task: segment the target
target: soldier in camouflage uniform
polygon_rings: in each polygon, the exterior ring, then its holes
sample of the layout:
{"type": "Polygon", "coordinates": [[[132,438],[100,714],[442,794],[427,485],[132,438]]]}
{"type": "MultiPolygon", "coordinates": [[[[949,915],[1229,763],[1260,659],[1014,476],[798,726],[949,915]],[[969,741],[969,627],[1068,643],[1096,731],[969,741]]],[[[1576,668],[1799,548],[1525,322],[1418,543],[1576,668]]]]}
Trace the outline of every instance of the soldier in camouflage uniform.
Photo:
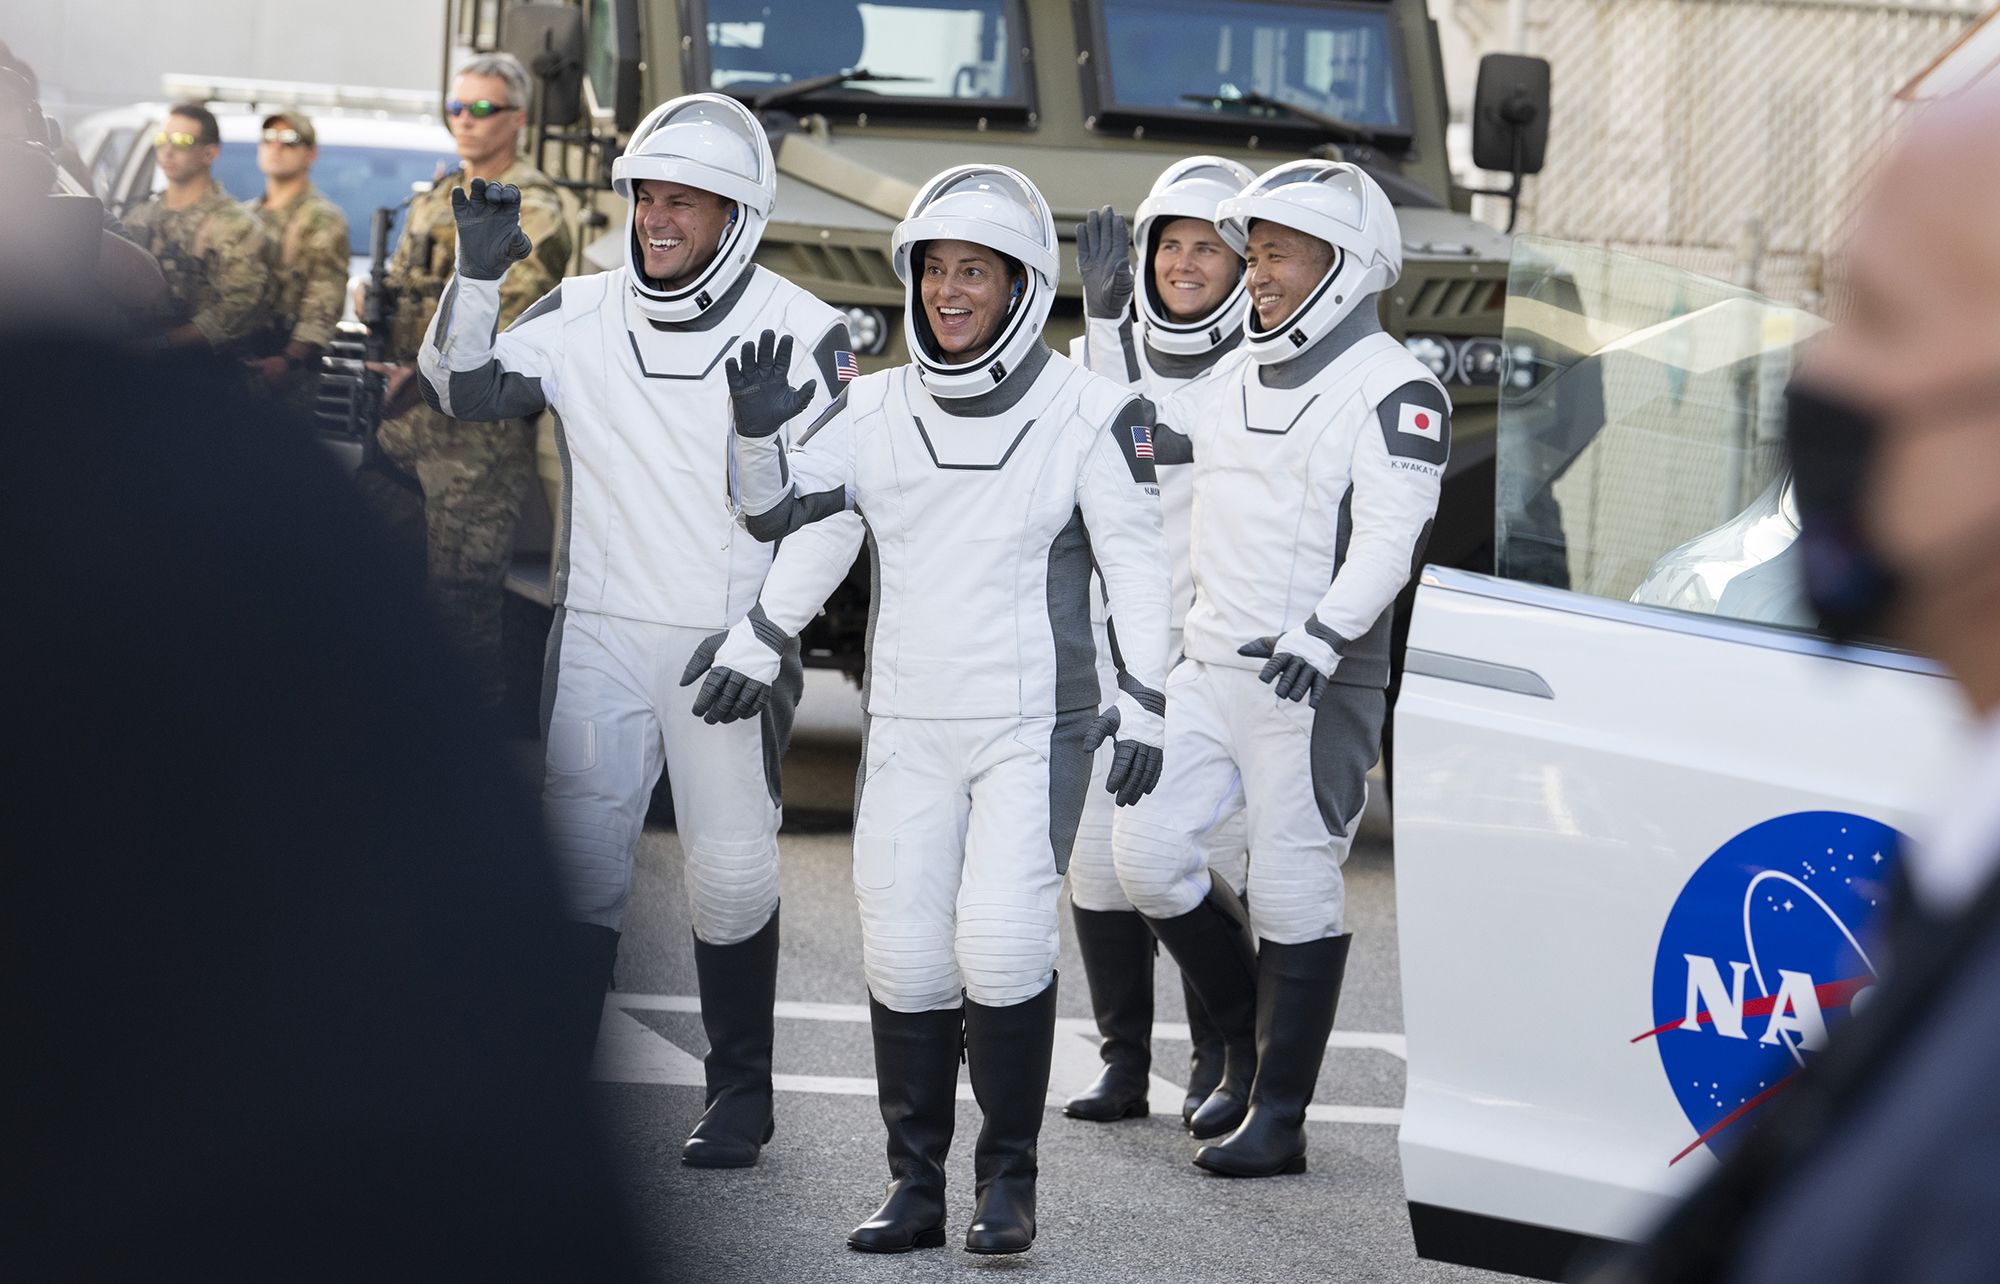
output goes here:
{"type": "Polygon", "coordinates": [[[533,420],[482,423],[450,419],[416,402],[415,359],[455,264],[457,233],[450,192],[476,178],[515,185],[521,192],[521,226],[535,244],[531,257],[513,264],[500,283],[501,328],[560,281],[573,246],[557,191],[550,180],[515,154],[530,92],[528,73],[514,57],[495,53],[469,61],[455,77],[447,106],[462,165],[411,201],[390,269],[397,307],[388,351],[402,366],[392,374],[379,441],[384,454],[419,483],[422,499],[381,473],[363,473],[359,483],[406,539],[422,523],[431,591],[447,631],[471,662],[480,694],[491,705],[506,694],[501,654],[502,587],[523,502],[536,476],[533,420]]]}
{"type": "Polygon", "coordinates": [[[162,349],[204,347],[219,353],[242,355],[256,334],[269,325],[270,246],[260,224],[223,190],[209,173],[220,150],[219,130],[214,116],[197,103],[173,106],[155,142],[156,162],[168,181],[166,190],[136,210],[125,222],[138,243],[155,257],[165,275],[173,305],[170,327],[155,340],[162,349]]]}
{"type": "Polygon", "coordinates": [[[342,309],[350,255],[349,228],[343,211],[310,183],[310,172],[317,155],[315,130],[308,116],[288,110],[264,118],[257,162],[266,179],[266,192],[244,204],[261,221],[276,257],[271,324],[250,363],[258,382],[302,412],[311,412],[318,356],[331,345],[342,309]]]}

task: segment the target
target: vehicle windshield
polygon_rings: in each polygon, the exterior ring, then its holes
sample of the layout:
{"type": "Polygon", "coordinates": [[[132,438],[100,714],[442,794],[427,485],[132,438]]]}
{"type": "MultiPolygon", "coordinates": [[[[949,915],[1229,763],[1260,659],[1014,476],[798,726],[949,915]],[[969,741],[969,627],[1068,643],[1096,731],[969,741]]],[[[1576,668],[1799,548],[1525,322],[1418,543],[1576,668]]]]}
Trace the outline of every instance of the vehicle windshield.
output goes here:
{"type": "Polygon", "coordinates": [[[1810,626],[1795,559],[1798,516],[1782,461],[1783,395],[1799,345],[1826,322],[1745,289],[1633,255],[1541,238],[1517,237],[1514,246],[1506,313],[1496,481],[1496,569],[1505,576],[1646,604],[1794,627],[1810,626]]]}
{"type": "MultiPolygon", "coordinates": [[[[314,185],[341,208],[347,219],[351,258],[369,254],[370,225],[375,208],[398,205],[410,197],[413,183],[429,183],[440,175],[440,163],[447,170],[458,164],[454,155],[403,148],[353,146],[321,142],[311,176],[314,185]]],[[[225,142],[212,174],[231,195],[242,201],[263,192],[264,179],[256,164],[256,143],[225,142]]],[[[391,251],[403,228],[400,216],[392,228],[391,251]]]]}
{"type": "Polygon", "coordinates": [[[1014,4],[1005,0],[707,0],[704,29],[712,90],[773,90],[805,80],[858,69],[897,80],[829,87],[827,95],[934,99],[1009,100],[1023,97],[1018,59],[1021,34],[1014,24],[1014,4]]]}
{"type": "Polygon", "coordinates": [[[1283,107],[1241,105],[1244,95],[1256,95],[1364,127],[1401,131],[1410,127],[1391,7],[1380,4],[1357,5],[1235,0],[1100,0],[1112,105],[1121,109],[1287,120],[1283,107]]]}

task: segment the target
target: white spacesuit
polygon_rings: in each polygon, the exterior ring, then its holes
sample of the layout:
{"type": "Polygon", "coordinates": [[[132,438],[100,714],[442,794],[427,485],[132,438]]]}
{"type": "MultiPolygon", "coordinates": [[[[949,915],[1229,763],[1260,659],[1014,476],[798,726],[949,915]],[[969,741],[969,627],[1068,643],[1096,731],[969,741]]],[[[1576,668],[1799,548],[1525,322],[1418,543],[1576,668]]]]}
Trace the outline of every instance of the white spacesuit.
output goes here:
{"type": "Polygon", "coordinates": [[[1107,732],[1116,740],[1110,784],[1133,802],[1157,777],[1168,585],[1145,404],[1129,391],[1051,352],[1040,338],[1058,275],[1056,231],[1042,196],[1024,176],[999,166],[966,165],[942,173],[922,189],[892,239],[915,362],[856,380],[788,453],[769,426],[792,412],[791,390],[764,376],[770,349],[744,356],[737,410],[740,485],[751,531],[773,538],[826,514],[856,509],[866,520],[875,594],[864,699],[869,719],[856,815],[854,868],[892,1180],[888,1201],[849,1240],[864,1251],[893,1251],[942,1243],[943,1189],[961,1025],[973,1087],[986,1117],[975,1154],[977,1203],[965,1246],[976,1253],[1020,1252],[1034,1239],[1035,1152],[1052,1053],[1059,891],[1089,780],[1089,753],[1107,732]],[[1013,290],[985,342],[954,357],[935,334],[919,277],[944,271],[925,252],[932,245],[982,247],[1006,263],[1013,290]],[[1118,692],[1100,692],[1088,608],[1094,559],[1122,626],[1118,692]]]}
{"type": "MultiPolygon", "coordinates": [[[[1246,306],[1240,260],[1225,246],[1215,246],[1213,257],[1230,259],[1236,276],[1218,303],[1199,316],[1176,316],[1168,306],[1169,283],[1161,279],[1200,252],[1177,231],[1178,252],[1163,266],[1159,253],[1166,229],[1187,218],[1212,227],[1218,205],[1254,180],[1252,170],[1230,159],[1206,155],[1179,160],[1162,172],[1136,213],[1137,288],[1122,220],[1107,207],[1076,230],[1085,294],[1086,331],[1071,343],[1071,357],[1157,400],[1205,373],[1242,344],[1246,306]]],[[[1090,1086],[1067,1102],[1064,1112],[1075,1119],[1109,1121],[1148,1114],[1156,941],[1118,883],[1112,856],[1113,801],[1101,788],[1088,793],[1068,876],[1075,930],[1100,1034],[1104,1070],[1090,1086]]],[[[1163,526],[1171,570],[1169,660],[1181,654],[1183,621],[1195,595],[1188,550],[1194,479],[1190,465],[1158,466],[1163,526]]],[[[1183,979],[1192,1045],[1182,1116],[1184,1125],[1220,1082],[1224,1064],[1223,1038],[1183,979]]],[[[1244,813],[1240,805],[1223,814],[1200,839],[1210,870],[1240,893],[1247,868],[1244,813]]],[[[1094,598],[1101,674],[1110,670],[1102,597],[1094,598]]],[[[1108,772],[1109,755],[1100,753],[1094,768],[1108,772]]]]}
{"type": "MultiPolygon", "coordinates": [[[[545,816],[579,939],[594,953],[595,987],[578,1019],[593,1040],[648,801],[663,767],[669,772],[690,900],[703,1013],[712,1049],[707,1061],[709,1107],[683,1152],[692,1166],[747,1166],[771,1132],[770,1060],[778,942],[779,767],[802,675],[795,636],[826,595],[761,593],[773,550],[741,529],[734,494],[730,407],[722,360],[745,336],[772,329],[798,338],[795,374],[834,387],[848,332],[836,311],[751,261],[775,191],[775,166],[762,128],[740,104],[713,94],[667,102],[644,121],[614,168],[614,184],[626,199],[646,180],[696,187],[736,202],[714,259],[694,281],[671,289],[646,274],[637,230],[628,229],[626,270],[567,279],[496,337],[497,288],[464,263],[506,214],[481,192],[461,211],[460,272],[445,294],[419,360],[431,402],[453,418],[486,420],[555,410],[566,486],[543,695],[545,816]],[[705,730],[679,685],[691,660],[713,658],[764,680],[774,690],[761,719],[705,730]]],[[[804,532],[776,555],[844,571],[860,549],[861,522],[851,515],[804,532]]]]}
{"type": "MultiPolygon", "coordinates": [[[[1170,677],[1169,752],[1162,788],[1116,821],[1116,868],[1126,892],[1182,966],[1229,1042],[1225,1080],[1194,1117],[1196,1135],[1230,1135],[1198,1152],[1197,1164],[1236,1176],[1302,1170],[1305,1112],[1331,1027],[1347,950],[1341,868],[1366,797],[1365,774],[1380,750],[1393,600],[1415,572],[1435,513],[1449,442],[1449,404],[1441,385],[1378,324],[1375,296],[1400,274],[1402,241],[1389,199],[1363,171],[1342,162],[1300,161],[1277,167],[1219,207],[1218,224],[1233,246],[1246,248],[1257,223],[1304,233],[1332,247],[1331,266],[1291,311],[1264,324],[1251,312],[1243,348],[1201,379],[1158,399],[1159,457],[1195,463],[1191,555],[1196,597],[1185,624],[1184,660],[1170,677]],[[1248,916],[1258,942],[1253,960],[1239,905],[1207,872],[1198,836],[1239,798],[1248,811],[1248,916]]],[[[1262,288],[1254,245],[1249,270],[1253,299],[1262,288]]]]}

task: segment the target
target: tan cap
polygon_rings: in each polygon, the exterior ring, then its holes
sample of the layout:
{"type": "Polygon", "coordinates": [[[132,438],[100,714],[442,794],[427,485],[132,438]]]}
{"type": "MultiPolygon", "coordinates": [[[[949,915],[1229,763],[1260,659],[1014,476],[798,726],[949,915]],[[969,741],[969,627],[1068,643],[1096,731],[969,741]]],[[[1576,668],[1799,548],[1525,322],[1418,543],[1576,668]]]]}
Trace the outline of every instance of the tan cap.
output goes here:
{"type": "Polygon", "coordinates": [[[306,145],[316,145],[316,133],[309,117],[295,110],[286,110],[266,115],[260,126],[267,129],[275,123],[281,123],[293,129],[299,134],[306,145]]]}

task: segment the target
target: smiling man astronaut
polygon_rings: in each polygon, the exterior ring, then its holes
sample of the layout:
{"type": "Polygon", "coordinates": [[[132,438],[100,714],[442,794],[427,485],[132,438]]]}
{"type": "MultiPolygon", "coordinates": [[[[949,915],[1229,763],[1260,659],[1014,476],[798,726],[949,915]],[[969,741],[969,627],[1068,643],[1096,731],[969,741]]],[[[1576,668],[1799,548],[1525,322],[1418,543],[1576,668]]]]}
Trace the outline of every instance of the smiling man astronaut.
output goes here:
{"type": "Polygon", "coordinates": [[[578,995],[578,1050],[586,1060],[610,975],[648,799],[664,766],[670,777],[691,905],[702,1016],[709,1040],[706,1111],[682,1150],[689,1166],[748,1167],[773,1133],[771,1066],[778,937],[779,768],[802,678],[796,635],[854,560],[862,538],[860,519],[844,513],[787,541],[775,565],[801,564],[803,574],[765,584],[774,554],[738,523],[729,396],[721,359],[743,335],[775,329],[798,341],[792,377],[833,390],[850,341],[836,311],[751,261],[776,194],[775,164],[763,128],[744,107],[721,95],[697,94],[666,102],[643,121],[614,167],[614,188],[632,203],[624,271],[566,279],[496,338],[499,277],[529,250],[514,188],[478,182],[455,196],[459,264],[421,351],[425,398],[445,415],[480,420],[557,412],[567,489],[543,698],[545,819],[567,883],[576,944],[593,962],[590,992],[578,995]],[[679,686],[716,663],[766,694],[760,718],[706,731],[679,686]]]}

